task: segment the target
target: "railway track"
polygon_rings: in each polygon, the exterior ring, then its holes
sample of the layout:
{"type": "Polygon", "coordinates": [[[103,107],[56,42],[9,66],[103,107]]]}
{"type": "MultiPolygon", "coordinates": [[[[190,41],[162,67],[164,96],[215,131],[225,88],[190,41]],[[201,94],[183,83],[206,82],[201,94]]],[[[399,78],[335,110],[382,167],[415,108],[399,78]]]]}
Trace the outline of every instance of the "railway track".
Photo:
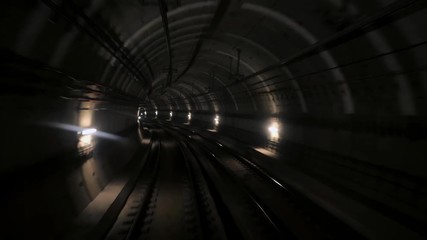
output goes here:
{"type": "Polygon", "coordinates": [[[188,149],[173,138],[173,136],[161,129],[153,128],[151,147],[148,159],[135,185],[125,204],[104,239],[223,239],[227,238],[203,175],[193,159],[188,156],[188,149]]]}
{"type": "Polygon", "coordinates": [[[128,197],[111,224],[105,227],[98,235],[100,239],[116,240],[122,239],[267,239],[337,239],[326,231],[307,214],[283,186],[265,172],[250,161],[215,142],[187,129],[170,126],[149,124],[151,141],[147,158],[128,197]]]}
{"type": "Polygon", "coordinates": [[[180,132],[184,136],[191,140],[197,147],[203,148],[211,160],[222,166],[226,172],[235,178],[235,181],[240,183],[241,187],[245,188],[264,208],[280,229],[286,232],[286,238],[305,239],[366,239],[363,236],[327,212],[316,205],[308,199],[278,181],[276,177],[272,175],[256,164],[248,157],[242,156],[238,151],[228,148],[216,140],[215,137],[208,137],[206,132],[200,132],[183,125],[167,125],[171,130],[180,132]]]}

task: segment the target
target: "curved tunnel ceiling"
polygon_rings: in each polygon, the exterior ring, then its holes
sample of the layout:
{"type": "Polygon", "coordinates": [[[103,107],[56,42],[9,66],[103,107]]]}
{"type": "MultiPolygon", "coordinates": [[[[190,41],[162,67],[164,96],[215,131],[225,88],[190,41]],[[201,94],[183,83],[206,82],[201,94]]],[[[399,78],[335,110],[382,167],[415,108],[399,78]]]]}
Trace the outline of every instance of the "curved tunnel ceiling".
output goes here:
{"type": "Polygon", "coordinates": [[[22,56],[28,56],[78,78],[112,88],[129,97],[134,97],[132,101],[149,110],[153,101],[159,109],[195,110],[230,113],[244,113],[256,111],[265,114],[360,114],[365,115],[374,114],[380,107],[383,114],[415,116],[422,112],[423,106],[418,100],[412,77],[407,74],[400,74],[391,77],[388,92],[372,92],[379,99],[372,105],[362,93],[367,86],[360,82],[374,75],[404,72],[410,67],[405,63],[411,60],[416,64],[424,47],[422,25],[414,23],[423,18],[424,2],[420,0],[379,1],[335,1],[331,0],[313,1],[175,1],[63,1],[43,0],[19,11],[27,17],[12,16],[22,27],[13,29],[6,25],[4,31],[6,36],[3,45],[22,56]],[[89,71],[84,72],[78,64],[84,64],[89,71]],[[42,46],[41,42],[50,42],[49,48],[42,46]],[[407,54],[404,60],[399,56],[401,52],[407,54]],[[80,62],[84,54],[85,61],[80,62]]]}
{"type": "MultiPolygon", "coordinates": [[[[243,112],[260,111],[266,114],[276,114],[285,112],[314,113],[327,112],[337,114],[356,114],[365,112],[365,103],[354,93],[359,91],[353,72],[362,72],[372,55],[379,57],[375,60],[379,71],[402,71],[405,67],[398,57],[387,53],[396,48],[411,45],[417,39],[409,39],[401,23],[408,13],[421,10],[424,6],[417,1],[289,1],[161,1],[157,2],[147,1],[60,1],[44,0],[34,5],[37,10],[22,23],[24,27],[17,35],[17,51],[25,55],[32,51],[30,41],[35,42],[37,35],[64,24],[70,29],[55,40],[48,62],[53,66],[61,68],[72,50],[73,41],[80,38],[89,39],[98,56],[93,58],[103,58],[102,73],[98,81],[118,89],[124,94],[138,97],[142,108],[152,108],[149,102],[154,101],[159,109],[203,109],[216,112],[243,112]],[[316,86],[325,86],[332,95],[327,97],[335,104],[318,106],[311,93],[316,86]],[[284,104],[283,98],[293,99],[291,104],[284,104]],[[351,48],[355,45],[364,47],[363,51],[351,48]],[[164,95],[169,100],[161,101],[164,95]],[[384,17],[391,20],[384,23],[384,17]],[[190,84],[194,89],[189,93],[190,84]],[[182,94],[176,93],[186,89],[182,94]]],[[[393,91],[394,113],[411,116],[418,113],[416,100],[408,77],[403,75],[392,78],[400,91],[393,91]]],[[[416,27],[410,31],[417,31],[416,27]]]]}
{"type": "MultiPolygon", "coordinates": [[[[152,91],[147,96],[155,101],[158,108],[172,109],[176,107],[191,109],[197,109],[196,105],[203,105],[212,111],[234,112],[239,111],[256,111],[261,110],[267,113],[278,113],[287,110],[273,102],[279,90],[286,88],[290,95],[296,94],[298,110],[303,113],[315,111],[317,104],[307,99],[307,89],[313,84],[326,84],[339,94],[333,97],[339,106],[334,106],[333,112],[348,114],[358,113],[361,108],[352,93],[351,79],[339,63],[357,60],[349,57],[354,55],[353,49],[348,48],[338,54],[333,54],[336,42],[330,37],[341,34],[349,35],[345,41],[357,41],[359,45],[363,44],[380,54],[390,49],[386,33],[376,29],[381,22],[376,20],[374,16],[361,16],[360,12],[373,14],[384,8],[384,15],[396,16],[406,8],[411,8],[414,1],[401,1],[400,6],[390,6],[384,2],[304,1],[297,3],[286,1],[253,1],[249,2],[211,1],[201,2],[193,1],[165,2],[169,9],[163,13],[167,18],[167,25],[163,24],[161,14],[156,4],[142,1],[138,2],[103,2],[89,4],[84,10],[103,17],[105,23],[109,25],[118,33],[118,37],[134,60],[135,64],[144,77],[144,81],[151,84],[152,91]],[[193,101],[185,100],[185,105],[175,92],[190,82],[198,86],[199,92],[193,97],[193,101]],[[301,72],[313,72],[310,78],[316,78],[315,72],[322,71],[322,79],[311,79],[311,83],[302,77],[296,77],[301,72]],[[169,103],[159,103],[162,95],[166,95],[169,103]],[[213,80],[218,89],[208,89],[213,80]],[[310,50],[314,52],[307,56],[298,56],[310,50]],[[237,50],[241,50],[241,56],[237,60],[237,50]],[[169,44],[166,39],[165,28],[168,32],[169,44]],[[170,73],[172,82],[166,83],[170,73]],[[171,66],[169,66],[169,51],[171,55],[171,66]],[[313,45],[320,49],[310,49],[313,45]],[[237,74],[237,61],[240,69],[237,74]],[[330,16],[339,16],[333,20],[330,16]],[[113,8],[120,6],[119,11],[113,8]],[[208,104],[211,100],[216,103],[208,104]]],[[[401,90],[395,93],[396,113],[407,115],[417,114],[415,100],[406,77],[402,76],[395,79],[401,90]]],[[[113,78],[107,81],[125,91],[133,85],[127,76],[129,69],[120,66],[107,72],[113,78]]],[[[380,60],[385,69],[398,70],[403,68],[395,57],[389,55],[380,60]]],[[[388,22],[390,30],[397,33],[401,30],[398,25],[388,22]]],[[[112,57],[110,65],[115,66],[116,59],[112,57]]],[[[340,41],[339,46],[347,43],[340,41]]],[[[360,66],[355,65],[353,72],[360,66]]],[[[183,93],[184,99],[189,97],[183,93]]]]}

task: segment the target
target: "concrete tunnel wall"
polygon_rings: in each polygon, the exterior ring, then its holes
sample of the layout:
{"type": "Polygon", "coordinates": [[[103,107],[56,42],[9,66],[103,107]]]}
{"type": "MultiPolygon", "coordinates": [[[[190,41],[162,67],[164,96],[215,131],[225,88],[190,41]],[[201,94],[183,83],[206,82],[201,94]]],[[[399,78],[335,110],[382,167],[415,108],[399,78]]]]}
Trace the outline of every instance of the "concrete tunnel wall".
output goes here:
{"type": "MultiPolygon", "coordinates": [[[[0,41],[3,68],[2,83],[10,88],[2,88],[1,102],[3,134],[0,170],[4,178],[6,210],[9,215],[21,206],[26,219],[41,219],[31,230],[54,238],[62,233],[67,226],[126,164],[137,147],[136,125],[138,106],[146,109],[151,119],[155,110],[159,111],[159,119],[167,119],[171,110],[178,116],[172,121],[185,122],[188,112],[192,113],[191,126],[211,128],[216,114],[221,118],[218,133],[231,133],[236,138],[256,146],[264,144],[268,138],[267,126],[275,118],[281,125],[280,140],[277,147],[291,165],[325,183],[339,183],[337,187],[348,189],[360,197],[400,211],[418,220],[425,221],[426,193],[426,98],[427,84],[425,70],[427,48],[422,43],[417,47],[396,51],[426,40],[426,11],[420,3],[394,22],[361,35],[327,51],[234,85],[227,65],[230,58],[236,63],[236,46],[242,49],[240,74],[246,76],[285,59],[297,50],[301,50],[344,29],[365,16],[373,15],[395,1],[305,1],[245,1],[231,3],[217,33],[205,42],[194,65],[171,90],[161,97],[153,97],[151,104],[141,103],[147,90],[120,61],[90,36],[41,1],[3,1],[1,10],[0,41]],[[82,127],[95,127],[100,131],[136,140],[123,142],[99,138],[94,143],[94,156],[79,162],[73,156],[78,155],[78,133],[58,128],[57,123],[82,127]],[[78,93],[62,89],[70,86],[64,76],[44,71],[42,67],[50,67],[78,80],[102,84],[89,87],[104,90],[100,95],[88,94],[78,87],[78,93]],[[214,89],[225,89],[220,93],[205,95],[211,80],[209,75],[215,69],[214,89]],[[356,64],[348,63],[389,52],[389,54],[356,64]],[[131,102],[120,95],[119,102],[115,93],[140,99],[131,102]],[[280,74],[278,78],[268,79],[280,74]]],[[[151,60],[153,95],[159,94],[166,79],[167,55],[160,17],[156,6],[141,6],[134,2],[78,1],[77,5],[126,47],[144,76],[151,76],[144,57],[151,60]]],[[[178,74],[185,67],[201,30],[211,22],[219,2],[183,1],[182,6],[171,6],[169,23],[178,74]]],[[[64,0],[63,9],[69,7],[64,0]]]]}
{"type": "Polygon", "coordinates": [[[26,238],[43,235],[47,239],[56,239],[64,233],[71,222],[126,165],[138,146],[136,128],[137,106],[125,106],[118,104],[86,101],[70,98],[59,88],[49,88],[42,79],[49,78],[62,84],[64,80],[61,74],[38,72],[31,70],[40,65],[54,67],[79,80],[83,79],[88,80],[99,79],[102,74],[105,58],[92,43],[73,30],[63,25],[59,26],[48,18],[49,14],[41,2],[2,2],[2,14],[9,21],[1,21],[1,31],[2,63],[27,68],[27,71],[12,70],[6,73],[2,70],[2,81],[6,87],[2,87],[1,102],[2,116],[0,122],[3,127],[2,149],[0,153],[2,182],[1,207],[7,223],[2,230],[3,235],[20,233],[19,225],[25,224],[27,228],[26,232],[21,232],[19,236],[26,238]],[[96,127],[98,131],[112,134],[116,139],[98,137],[92,142],[93,156],[79,157],[78,150],[79,137],[75,128],[88,128],[96,127]],[[65,43],[60,40],[68,37],[72,38],[66,50],[57,46],[65,43]],[[39,88],[33,89],[26,84],[41,84],[39,88]]]}

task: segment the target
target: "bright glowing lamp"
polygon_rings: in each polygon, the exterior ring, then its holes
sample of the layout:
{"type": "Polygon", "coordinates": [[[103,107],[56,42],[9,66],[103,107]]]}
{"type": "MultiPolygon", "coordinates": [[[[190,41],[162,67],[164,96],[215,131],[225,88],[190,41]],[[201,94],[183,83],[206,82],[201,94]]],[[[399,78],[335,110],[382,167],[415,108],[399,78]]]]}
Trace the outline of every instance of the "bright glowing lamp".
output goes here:
{"type": "Polygon", "coordinates": [[[270,133],[270,137],[273,139],[278,139],[279,137],[279,126],[277,122],[272,122],[268,129],[268,130],[270,133]]]}
{"type": "Polygon", "coordinates": [[[92,135],[84,135],[82,136],[81,136],[79,140],[80,140],[80,146],[83,146],[81,147],[89,145],[92,143],[92,135]]]}
{"type": "Polygon", "coordinates": [[[88,129],[84,129],[81,131],[81,135],[91,135],[95,133],[96,131],[97,133],[97,129],[93,128],[86,128],[88,129]]]}
{"type": "Polygon", "coordinates": [[[219,120],[220,120],[218,115],[215,115],[214,122],[215,126],[218,126],[219,124],[219,120]]]}
{"type": "Polygon", "coordinates": [[[97,129],[93,128],[88,128],[81,130],[81,131],[77,133],[80,134],[79,139],[78,147],[83,148],[81,147],[86,147],[90,145],[91,145],[92,141],[92,135],[97,132],[97,129]]]}

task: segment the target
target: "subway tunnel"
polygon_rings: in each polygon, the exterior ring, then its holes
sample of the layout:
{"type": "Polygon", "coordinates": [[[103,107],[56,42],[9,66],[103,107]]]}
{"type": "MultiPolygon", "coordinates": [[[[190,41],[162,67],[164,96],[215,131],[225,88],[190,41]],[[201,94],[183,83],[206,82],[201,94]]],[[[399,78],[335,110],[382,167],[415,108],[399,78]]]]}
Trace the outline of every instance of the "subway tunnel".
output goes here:
{"type": "Polygon", "coordinates": [[[0,95],[2,138],[0,157],[0,177],[1,239],[427,239],[427,2],[423,0],[87,0],[5,0],[0,2],[0,60],[0,95]]]}

